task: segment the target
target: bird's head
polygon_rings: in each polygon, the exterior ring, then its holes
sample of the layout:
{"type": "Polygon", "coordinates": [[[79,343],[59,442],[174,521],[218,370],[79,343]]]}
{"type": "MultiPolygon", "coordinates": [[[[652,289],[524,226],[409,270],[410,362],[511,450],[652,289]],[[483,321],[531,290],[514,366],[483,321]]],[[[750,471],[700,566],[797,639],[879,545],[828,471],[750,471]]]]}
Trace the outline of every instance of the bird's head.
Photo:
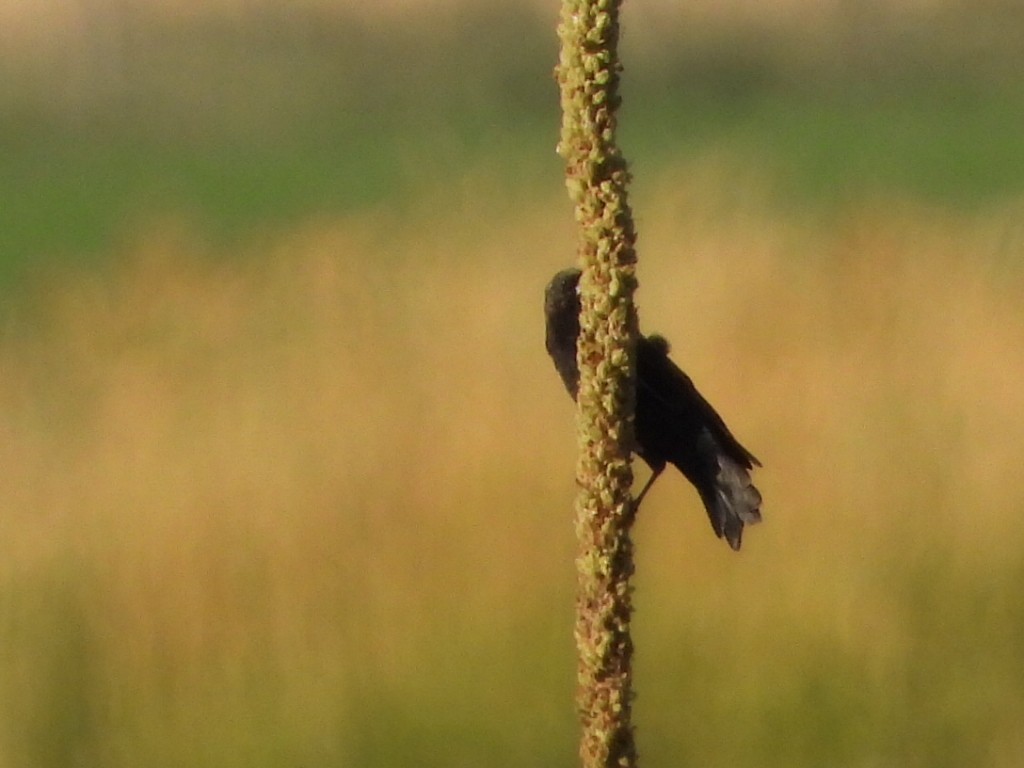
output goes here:
{"type": "Polygon", "coordinates": [[[576,361],[577,347],[577,338],[579,334],[579,317],[581,304],[578,290],[581,273],[579,269],[566,269],[559,272],[552,278],[545,291],[546,346],[565,385],[571,395],[575,398],[578,379],[578,370],[576,361]]]}
{"type": "Polygon", "coordinates": [[[578,317],[580,308],[579,283],[581,272],[578,268],[568,268],[559,272],[552,278],[545,291],[545,313],[548,318],[557,317],[578,317]]]}

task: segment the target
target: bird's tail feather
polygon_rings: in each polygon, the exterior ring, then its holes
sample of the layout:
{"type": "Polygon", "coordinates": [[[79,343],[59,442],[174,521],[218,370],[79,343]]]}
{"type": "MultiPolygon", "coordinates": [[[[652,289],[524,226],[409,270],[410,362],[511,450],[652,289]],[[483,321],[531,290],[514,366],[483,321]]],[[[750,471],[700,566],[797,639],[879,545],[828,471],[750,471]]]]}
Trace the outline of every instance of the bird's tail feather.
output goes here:
{"type": "Polygon", "coordinates": [[[712,488],[700,493],[716,535],[720,538],[724,537],[734,551],[740,549],[744,525],[755,524],[761,521],[761,494],[752,483],[748,469],[726,455],[719,453],[717,457],[718,469],[712,488]]]}

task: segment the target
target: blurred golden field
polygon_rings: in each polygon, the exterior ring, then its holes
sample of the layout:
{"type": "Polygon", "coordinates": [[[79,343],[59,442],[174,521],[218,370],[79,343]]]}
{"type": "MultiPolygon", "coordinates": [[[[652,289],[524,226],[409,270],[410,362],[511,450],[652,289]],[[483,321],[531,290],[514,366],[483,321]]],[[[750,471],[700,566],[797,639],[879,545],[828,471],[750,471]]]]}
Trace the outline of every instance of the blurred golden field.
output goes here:
{"type": "MultiPolygon", "coordinates": [[[[138,236],[104,270],[56,268],[6,308],[2,338],[2,673],[3,766],[452,765],[573,765],[573,410],[542,349],[541,293],[548,276],[571,259],[574,242],[568,203],[557,189],[508,213],[479,181],[450,193],[449,207],[318,220],[272,240],[252,240],[247,261],[214,251],[185,227],[167,225],[138,236]]],[[[1017,766],[1024,755],[1024,605],[1021,601],[1024,494],[1017,480],[1024,432],[1024,326],[1019,205],[959,217],[897,202],[858,205],[830,226],[776,209],[711,165],[670,167],[646,187],[640,218],[641,324],[670,336],[677,358],[761,460],[766,517],[737,556],[713,537],[694,492],[678,475],[660,481],[637,525],[636,632],[639,742],[644,765],[1017,766]]]]}

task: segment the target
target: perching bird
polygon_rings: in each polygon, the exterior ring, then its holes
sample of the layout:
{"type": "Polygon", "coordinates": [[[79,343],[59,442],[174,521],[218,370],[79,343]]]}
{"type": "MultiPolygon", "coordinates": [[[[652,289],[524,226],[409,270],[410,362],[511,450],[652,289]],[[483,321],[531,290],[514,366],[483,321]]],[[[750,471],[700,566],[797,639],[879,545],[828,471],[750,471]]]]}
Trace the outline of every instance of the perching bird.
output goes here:
{"type": "MultiPolygon", "coordinates": [[[[668,358],[669,346],[664,337],[640,335],[636,356],[636,401],[635,422],[636,452],[650,467],[652,475],[636,499],[636,507],[668,463],[674,464],[698,491],[716,535],[725,538],[733,550],[740,550],[744,525],[761,521],[761,495],[751,482],[750,471],[761,463],[735,439],[719,415],[697,390],[690,378],[668,358]]],[[[555,275],[545,291],[546,347],[570,395],[575,399],[579,377],[576,355],[580,308],[579,269],[566,269],[555,275]]]]}

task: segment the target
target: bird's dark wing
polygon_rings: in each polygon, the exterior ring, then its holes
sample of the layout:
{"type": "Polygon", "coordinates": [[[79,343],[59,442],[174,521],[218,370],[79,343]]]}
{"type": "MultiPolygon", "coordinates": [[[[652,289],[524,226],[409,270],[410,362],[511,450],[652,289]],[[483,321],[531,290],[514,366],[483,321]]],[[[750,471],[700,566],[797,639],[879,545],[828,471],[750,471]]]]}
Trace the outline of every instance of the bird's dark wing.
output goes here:
{"type": "MultiPolygon", "coordinates": [[[[704,429],[708,431],[722,450],[732,459],[748,469],[761,465],[757,458],[739,443],[716,411],[697,389],[690,378],[669,357],[669,344],[662,336],[653,335],[639,340],[637,351],[637,389],[638,409],[647,400],[647,410],[653,412],[647,417],[661,422],[653,427],[659,431],[672,430],[692,435],[704,429]]],[[[670,455],[672,450],[666,445],[666,450],[670,455]]],[[[659,442],[666,443],[668,436],[659,442]]]]}
{"type": "Polygon", "coordinates": [[[744,526],[761,521],[761,495],[751,482],[749,471],[759,461],[735,439],[719,415],[697,390],[691,379],[669,359],[667,342],[661,337],[640,338],[637,350],[637,381],[636,430],[639,453],[656,473],[669,462],[675,465],[697,489],[716,535],[726,539],[734,551],[740,548],[744,526]]]}

